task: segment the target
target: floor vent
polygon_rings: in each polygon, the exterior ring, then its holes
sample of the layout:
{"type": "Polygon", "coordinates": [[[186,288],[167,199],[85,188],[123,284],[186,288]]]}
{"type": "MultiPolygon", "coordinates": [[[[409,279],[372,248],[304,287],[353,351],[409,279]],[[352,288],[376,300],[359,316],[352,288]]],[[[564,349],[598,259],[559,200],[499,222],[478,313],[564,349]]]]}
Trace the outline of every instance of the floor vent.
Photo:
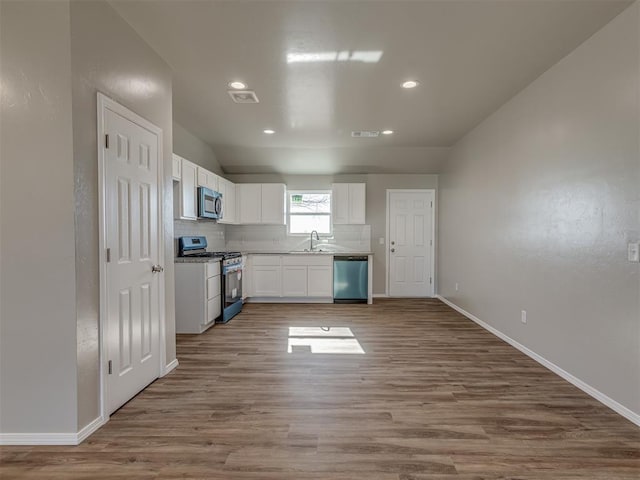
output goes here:
{"type": "Polygon", "coordinates": [[[380,135],[380,131],[351,131],[351,136],[355,138],[376,138],[380,135]]]}
{"type": "Polygon", "coordinates": [[[244,104],[251,103],[259,103],[259,100],[254,91],[246,90],[241,91],[237,90],[232,90],[228,92],[230,96],[235,103],[240,103],[244,104]]]}

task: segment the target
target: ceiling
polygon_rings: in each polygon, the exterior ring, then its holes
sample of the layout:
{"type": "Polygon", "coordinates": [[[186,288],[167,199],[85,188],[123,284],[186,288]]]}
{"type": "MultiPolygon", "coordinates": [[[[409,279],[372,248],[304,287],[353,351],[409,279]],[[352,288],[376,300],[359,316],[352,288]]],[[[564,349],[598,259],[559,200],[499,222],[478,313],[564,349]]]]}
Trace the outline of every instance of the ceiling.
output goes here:
{"type": "Polygon", "coordinates": [[[452,144],[624,9],[631,1],[604,0],[340,1],[256,1],[124,0],[110,2],[123,18],[160,54],[174,70],[173,97],[174,120],[211,145],[226,173],[437,173],[452,144]],[[259,104],[235,104],[229,96],[227,83],[236,79],[244,82],[259,96],[259,104]],[[351,130],[393,130],[394,134],[377,138],[351,138],[351,130]],[[421,84],[411,91],[399,87],[405,79],[417,79],[421,84]],[[275,135],[263,134],[265,128],[275,129],[275,135]]]}

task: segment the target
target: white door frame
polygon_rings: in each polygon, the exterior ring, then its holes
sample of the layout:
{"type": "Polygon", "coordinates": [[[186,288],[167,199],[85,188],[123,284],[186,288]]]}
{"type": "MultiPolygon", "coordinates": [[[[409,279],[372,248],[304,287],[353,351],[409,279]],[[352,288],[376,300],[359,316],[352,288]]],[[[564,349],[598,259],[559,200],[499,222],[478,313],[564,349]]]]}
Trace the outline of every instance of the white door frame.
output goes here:
{"type": "MultiPolygon", "coordinates": [[[[157,167],[158,183],[158,210],[157,208],[159,241],[158,248],[159,262],[164,263],[164,227],[162,202],[164,186],[164,162],[162,146],[163,142],[163,133],[162,129],[101,93],[97,92],[97,130],[99,210],[100,300],[99,336],[100,362],[100,414],[103,422],[108,421],[109,415],[106,410],[108,403],[107,369],[108,365],[107,351],[105,339],[107,315],[107,278],[106,245],[106,166],[104,146],[105,136],[105,114],[108,109],[156,135],[158,140],[158,163],[157,167]]],[[[166,360],[165,303],[165,278],[164,273],[160,273],[158,278],[159,284],[159,346],[159,376],[164,375],[166,360]]]]}
{"type": "Polygon", "coordinates": [[[390,199],[391,193],[431,193],[433,196],[433,208],[431,232],[432,234],[432,244],[430,247],[431,258],[430,275],[432,279],[430,298],[435,298],[436,294],[435,258],[436,242],[435,234],[436,230],[436,211],[437,213],[436,193],[436,189],[386,189],[386,230],[385,253],[385,264],[386,268],[385,285],[385,296],[389,297],[390,261],[389,251],[390,233],[390,199]]]}

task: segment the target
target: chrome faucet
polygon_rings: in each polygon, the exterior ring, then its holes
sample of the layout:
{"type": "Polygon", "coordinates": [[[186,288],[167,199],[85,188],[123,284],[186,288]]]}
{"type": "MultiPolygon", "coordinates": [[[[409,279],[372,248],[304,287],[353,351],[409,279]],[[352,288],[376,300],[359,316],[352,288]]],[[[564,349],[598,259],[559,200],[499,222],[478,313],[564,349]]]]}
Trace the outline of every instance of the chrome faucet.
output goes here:
{"type": "Polygon", "coordinates": [[[318,233],[315,229],[311,232],[310,239],[310,251],[314,251],[313,240],[314,233],[315,233],[316,239],[318,242],[320,241],[318,233]]]}

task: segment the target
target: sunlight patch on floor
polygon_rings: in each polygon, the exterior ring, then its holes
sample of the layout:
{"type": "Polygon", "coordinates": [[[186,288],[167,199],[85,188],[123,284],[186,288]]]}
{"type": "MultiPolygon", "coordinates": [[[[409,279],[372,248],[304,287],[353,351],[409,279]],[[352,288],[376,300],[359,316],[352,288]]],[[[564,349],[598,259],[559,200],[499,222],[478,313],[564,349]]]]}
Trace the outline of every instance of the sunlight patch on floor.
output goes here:
{"type": "Polygon", "coordinates": [[[304,351],[299,347],[307,347],[311,353],[324,354],[366,354],[350,328],[346,327],[289,327],[288,349],[288,353],[292,353],[295,351],[304,351]]]}

